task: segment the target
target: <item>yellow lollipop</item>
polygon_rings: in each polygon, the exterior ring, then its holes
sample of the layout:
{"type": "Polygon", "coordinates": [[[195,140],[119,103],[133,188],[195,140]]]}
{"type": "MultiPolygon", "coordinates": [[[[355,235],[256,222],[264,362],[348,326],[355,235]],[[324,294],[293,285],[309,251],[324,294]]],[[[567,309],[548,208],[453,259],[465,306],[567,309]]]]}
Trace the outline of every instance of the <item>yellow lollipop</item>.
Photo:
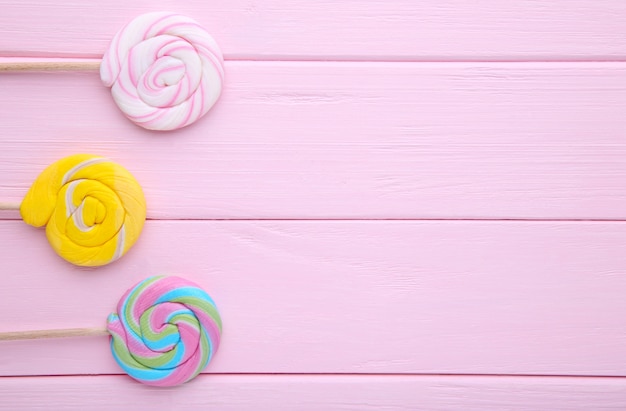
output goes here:
{"type": "Polygon", "coordinates": [[[116,260],[126,253],[137,240],[142,230],[146,215],[146,202],[141,187],[132,175],[123,167],[105,158],[93,155],[79,154],[64,158],[47,167],[37,178],[21,203],[20,212],[23,219],[26,223],[36,227],[46,226],[46,235],[53,249],[64,259],[79,266],[100,266],[108,264],[116,260]]]}

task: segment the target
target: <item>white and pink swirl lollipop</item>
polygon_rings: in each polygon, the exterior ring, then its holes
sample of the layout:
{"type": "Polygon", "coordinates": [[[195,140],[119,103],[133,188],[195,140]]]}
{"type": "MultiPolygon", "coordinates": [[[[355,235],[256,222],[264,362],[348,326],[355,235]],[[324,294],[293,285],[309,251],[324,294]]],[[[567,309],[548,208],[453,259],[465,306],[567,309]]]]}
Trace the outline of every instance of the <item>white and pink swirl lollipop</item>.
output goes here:
{"type": "Polygon", "coordinates": [[[99,68],[102,81],[106,87],[110,87],[114,100],[126,117],[139,126],[152,130],[175,130],[192,124],[206,114],[217,101],[222,91],[224,74],[223,56],[215,40],[199,23],[188,17],[169,12],[151,12],[137,17],[124,26],[114,37],[101,62],[49,61],[45,62],[28,60],[0,59],[0,71],[67,70],[91,70],[99,68]]]}
{"type": "Polygon", "coordinates": [[[104,85],[111,88],[113,97],[118,106],[130,120],[145,128],[155,130],[171,130],[181,128],[193,123],[209,111],[220,96],[224,74],[222,53],[214,39],[193,19],[173,13],[163,12],[153,12],[136,17],[116,34],[100,65],[100,74],[104,85]]]}

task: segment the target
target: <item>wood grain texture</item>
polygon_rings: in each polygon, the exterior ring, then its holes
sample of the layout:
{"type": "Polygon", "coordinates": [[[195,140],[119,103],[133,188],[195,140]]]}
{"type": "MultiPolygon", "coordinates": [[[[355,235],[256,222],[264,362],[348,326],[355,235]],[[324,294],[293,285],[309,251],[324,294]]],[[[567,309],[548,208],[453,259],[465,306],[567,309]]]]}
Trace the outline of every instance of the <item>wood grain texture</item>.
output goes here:
{"type": "Polygon", "coordinates": [[[106,155],[126,166],[146,189],[150,218],[238,219],[395,218],[626,219],[626,141],[623,137],[626,121],[626,63],[339,63],[231,62],[226,65],[227,79],[222,99],[208,116],[189,128],[168,135],[145,131],[124,119],[96,74],[1,74],[0,136],[0,199],[19,201],[42,168],[64,156],[78,152],[106,155]]]}
{"type": "Polygon", "coordinates": [[[14,411],[17,406],[21,409],[90,410],[132,409],[138,411],[182,410],[195,411],[214,410],[218,411],[277,410],[302,411],[316,409],[343,411],[348,410],[406,411],[411,410],[464,411],[468,410],[497,411],[519,411],[548,409],[553,411],[622,410],[626,407],[626,383],[624,379],[508,377],[389,376],[309,376],[278,375],[272,376],[215,375],[199,377],[192,382],[175,389],[161,389],[141,385],[121,376],[0,378],[0,410],[14,411]]]}
{"type": "Polygon", "coordinates": [[[626,4],[623,0],[429,1],[401,0],[185,0],[82,1],[74,0],[0,0],[0,62],[70,64],[89,59],[92,69],[116,30],[140,12],[168,9],[195,17],[214,35],[227,57],[224,97],[207,118],[192,127],[166,135],[138,129],[122,116],[95,73],[1,73],[0,83],[0,205],[19,201],[40,170],[60,157],[78,152],[106,155],[128,167],[147,191],[149,220],[138,244],[121,261],[100,269],[77,268],[59,259],[49,247],[43,231],[24,225],[16,211],[0,211],[1,332],[45,328],[101,327],[123,292],[137,281],[155,273],[180,275],[200,283],[214,296],[224,319],[224,343],[204,376],[173,390],[158,390],[133,382],[113,363],[106,336],[0,343],[0,410],[30,409],[239,410],[615,410],[626,410],[626,253],[626,212],[626,116],[626,4]]]}
{"type": "Polygon", "coordinates": [[[202,0],[150,0],[91,2],[72,0],[1,0],[0,5],[0,56],[39,56],[94,57],[101,56],[113,35],[126,21],[143,12],[159,10],[172,10],[194,17],[214,35],[229,59],[447,60],[543,60],[616,59],[623,60],[626,56],[626,4],[621,0],[569,0],[565,6],[561,0],[528,0],[521,2],[494,0],[479,0],[470,5],[463,0],[422,1],[408,0],[362,0],[358,1],[306,0],[216,0],[209,2],[202,0]]]}
{"type": "MultiPolygon", "coordinates": [[[[77,268],[59,259],[50,248],[42,230],[33,229],[17,221],[0,222],[0,236],[3,283],[0,293],[1,331],[53,328],[100,327],[126,289],[147,276],[161,274],[181,275],[204,286],[217,302],[225,325],[221,349],[207,371],[223,373],[397,373],[599,375],[626,376],[626,324],[623,320],[626,261],[626,223],[486,222],[357,222],[149,221],[138,244],[117,263],[98,269],[77,268]]],[[[3,342],[0,349],[0,375],[112,374],[121,372],[110,355],[106,336],[63,340],[3,342]]]]}

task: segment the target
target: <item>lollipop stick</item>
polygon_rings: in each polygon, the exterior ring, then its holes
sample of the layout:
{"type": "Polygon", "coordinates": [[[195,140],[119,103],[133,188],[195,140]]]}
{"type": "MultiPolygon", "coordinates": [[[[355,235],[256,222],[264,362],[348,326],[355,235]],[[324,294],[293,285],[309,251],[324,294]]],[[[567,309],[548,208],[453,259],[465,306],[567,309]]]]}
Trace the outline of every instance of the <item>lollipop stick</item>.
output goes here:
{"type": "Polygon", "coordinates": [[[44,60],[19,61],[3,60],[0,59],[0,72],[12,72],[35,71],[97,71],[100,67],[100,60],[70,60],[66,61],[44,60]]]}
{"type": "Polygon", "coordinates": [[[20,203],[4,202],[0,202],[0,210],[20,210],[20,203]]]}
{"type": "Polygon", "coordinates": [[[26,340],[75,337],[98,336],[102,336],[109,335],[109,332],[103,328],[74,328],[72,329],[38,330],[10,332],[4,332],[0,333],[0,341],[26,340]]]}

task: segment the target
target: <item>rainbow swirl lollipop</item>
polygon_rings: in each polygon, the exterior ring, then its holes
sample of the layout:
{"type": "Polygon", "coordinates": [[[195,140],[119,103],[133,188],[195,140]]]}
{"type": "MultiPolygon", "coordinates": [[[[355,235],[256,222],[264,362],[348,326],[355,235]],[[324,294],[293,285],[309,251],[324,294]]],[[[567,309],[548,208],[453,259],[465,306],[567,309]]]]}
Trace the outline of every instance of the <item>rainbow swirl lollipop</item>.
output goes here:
{"type": "Polygon", "coordinates": [[[84,154],[79,154],[64,158],[47,167],[36,179],[20,205],[21,218],[28,224],[37,227],[46,226],[46,235],[53,249],[64,259],[79,266],[102,266],[117,260],[128,251],[137,240],[142,230],[146,215],[146,202],[141,187],[131,174],[121,166],[103,157],[84,154]]]}
{"type": "Polygon", "coordinates": [[[116,361],[131,377],[145,384],[156,386],[172,386],[182,384],[196,377],[208,364],[219,347],[222,325],[221,318],[214,302],[208,294],[197,285],[183,278],[175,277],[155,276],[142,281],[126,292],[118,303],[117,312],[109,315],[107,328],[111,336],[111,350],[116,361]]]}
{"type": "Polygon", "coordinates": [[[222,320],[215,304],[209,295],[196,284],[183,278],[172,276],[155,276],[143,280],[127,291],[118,303],[117,312],[109,315],[106,328],[79,328],[0,332],[0,341],[31,340],[35,339],[109,336],[111,349],[114,359],[129,376],[144,384],[163,387],[179,385],[191,380],[204,370],[220,346],[222,320]]]}

